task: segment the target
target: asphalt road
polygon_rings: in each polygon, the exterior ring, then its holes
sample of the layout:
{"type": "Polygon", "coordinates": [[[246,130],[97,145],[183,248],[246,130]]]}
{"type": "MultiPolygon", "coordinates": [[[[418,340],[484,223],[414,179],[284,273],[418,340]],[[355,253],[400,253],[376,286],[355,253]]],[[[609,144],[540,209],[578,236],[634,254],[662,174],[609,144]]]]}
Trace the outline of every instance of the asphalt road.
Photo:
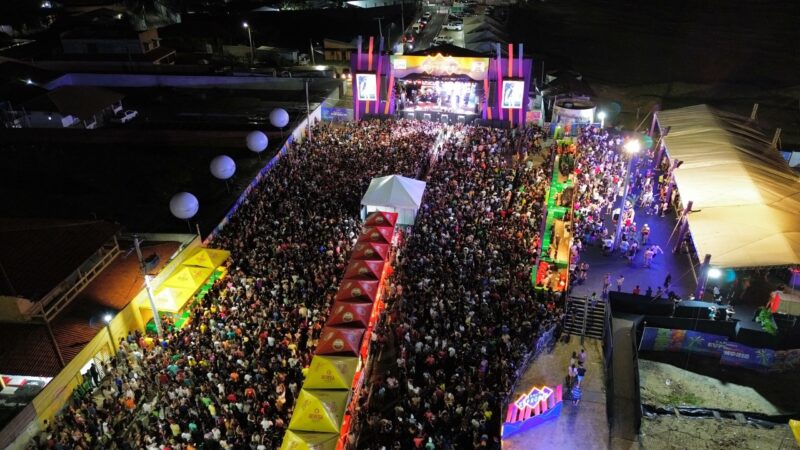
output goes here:
{"type": "Polygon", "coordinates": [[[447,14],[439,13],[435,13],[432,17],[428,24],[419,35],[416,36],[416,41],[412,51],[424,50],[432,46],[434,38],[438,35],[447,20],[447,14]]]}

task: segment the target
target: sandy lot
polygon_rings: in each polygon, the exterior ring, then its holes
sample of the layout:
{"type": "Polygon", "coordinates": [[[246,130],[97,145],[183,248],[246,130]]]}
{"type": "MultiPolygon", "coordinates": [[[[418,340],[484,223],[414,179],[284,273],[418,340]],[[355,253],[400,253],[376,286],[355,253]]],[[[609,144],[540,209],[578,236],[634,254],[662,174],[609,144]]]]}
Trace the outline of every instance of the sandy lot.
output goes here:
{"type": "Polygon", "coordinates": [[[724,383],[714,378],[701,375],[667,364],[641,359],[639,365],[642,403],[657,406],[700,406],[717,409],[736,411],[757,412],[767,414],[780,414],[779,410],[753,388],[732,383],[724,383]]]}
{"type": "Polygon", "coordinates": [[[781,426],[770,429],[763,429],[748,425],[740,425],[736,420],[716,419],[703,419],[669,416],[660,416],[655,419],[644,418],[642,422],[641,436],[642,448],[649,450],[706,449],[710,450],[723,449],[784,450],[800,448],[794,439],[788,426],[781,426]]]}

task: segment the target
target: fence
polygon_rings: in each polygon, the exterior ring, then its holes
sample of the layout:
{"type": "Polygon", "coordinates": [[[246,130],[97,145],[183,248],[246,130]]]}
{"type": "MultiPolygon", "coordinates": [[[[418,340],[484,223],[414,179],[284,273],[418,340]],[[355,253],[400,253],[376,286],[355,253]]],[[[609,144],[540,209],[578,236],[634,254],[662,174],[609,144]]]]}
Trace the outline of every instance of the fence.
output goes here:
{"type": "Polygon", "coordinates": [[[506,411],[520,379],[531,363],[546,349],[550,349],[555,342],[557,325],[553,325],[536,340],[531,351],[529,351],[518,368],[514,376],[514,382],[507,393],[502,404],[501,412],[506,411]]]}
{"type": "Polygon", "coordinates": [[[640,430],[643,410],[642,408],[640,386],[639,361],[638,349],[637,345],[638,339],[637,334],[638,322],[634,322],[631,328],[631,342],[633,355],[634,387],[634,396],[633,400],[634,406],[634,421],[635,431],[638,436],[640,430]]]}
{"type": "Polygon", "coordinates": [[[611,314],[609,304],[605,309],[605,330],[602,342],[603,346],[604,366],[606,377],[606,411],[609,428],[613,423],[614,382],[613,361],[613,334],[611,314]]]}

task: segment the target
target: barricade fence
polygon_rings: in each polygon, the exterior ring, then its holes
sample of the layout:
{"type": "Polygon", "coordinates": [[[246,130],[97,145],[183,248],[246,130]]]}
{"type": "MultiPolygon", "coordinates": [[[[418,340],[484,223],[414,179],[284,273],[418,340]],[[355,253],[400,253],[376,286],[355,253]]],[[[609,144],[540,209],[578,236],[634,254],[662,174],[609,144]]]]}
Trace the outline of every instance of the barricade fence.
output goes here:
{"type": "Polygon", "coordinates": [[[513,401],[512,397],[522,376],[532,362],[546,349],[550,349],[555,342],[557,325],[552,326],[538,337],[530,350],[523,359],[514,376],[514,381],[506,394],[502,404],[501,412],[507,411],[509,404],[513,401]]]}

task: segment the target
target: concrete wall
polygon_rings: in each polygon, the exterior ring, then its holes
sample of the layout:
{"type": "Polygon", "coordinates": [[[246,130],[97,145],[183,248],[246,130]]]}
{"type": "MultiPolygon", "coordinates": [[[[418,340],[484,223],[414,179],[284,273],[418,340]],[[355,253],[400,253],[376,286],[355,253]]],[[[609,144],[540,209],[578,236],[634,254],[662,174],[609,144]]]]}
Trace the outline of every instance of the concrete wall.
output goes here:
{"type": "Polygon", "coordinates": [[[51,112],[33,111],[28,113],[28,118],[27,118],[29,126],[33,128],[66,128],[72,126],[76,118],[70,115],[64,116],[56,112],[51,112]]]}
{"type": "MultiPolygon", "coordinates": [[[[49,91],[62,86],[86,86],[117,87],[157,87],[196,88],[235,87],[241,89],[290,90],[304,90],[304,80],[300,78],[279,78],[260,75],[222,76],[161,75],[157,74],[104,74],[82,73],[69,73],[49,83],[46,87],[49,91]]],[[[334,84],[336,79],[315,79],[311,86],[319,85],[327,80],[334,84]]]]}

